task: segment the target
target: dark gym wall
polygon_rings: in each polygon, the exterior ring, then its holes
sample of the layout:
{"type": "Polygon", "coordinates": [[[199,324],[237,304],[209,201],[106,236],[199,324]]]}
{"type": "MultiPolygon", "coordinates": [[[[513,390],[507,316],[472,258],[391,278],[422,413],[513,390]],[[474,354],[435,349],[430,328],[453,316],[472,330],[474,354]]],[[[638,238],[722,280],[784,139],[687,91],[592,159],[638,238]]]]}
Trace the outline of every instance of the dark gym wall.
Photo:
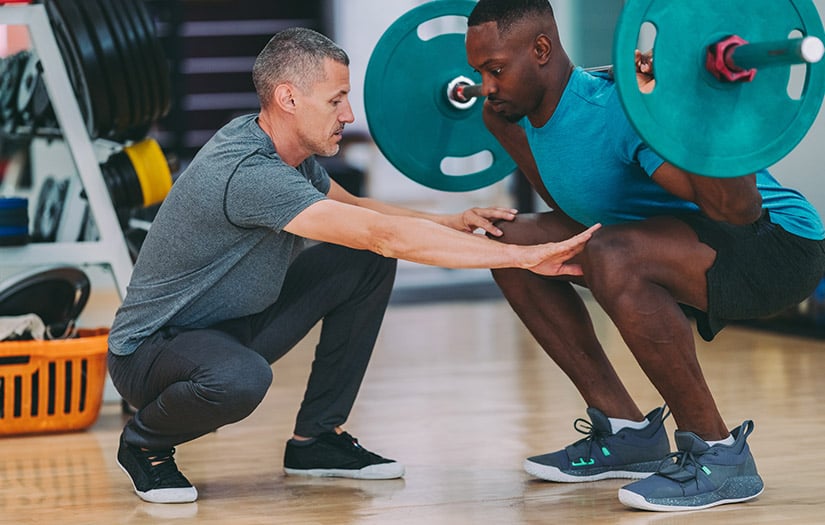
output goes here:
{"type": "Polygon", "coordinates": [[[224,124],[235,116],[257,111],[258,103],[251,77],[251,68],[257,54],[276,31],[289,27],[299,25],[325,32],[324,0],[281,1],[241,0],[145,0],[148,9],[155,17],[159,36],[169,61],[173,91],[171,112],[159,124],[155,134],[165,151],[174,153],[184,161],[189,158],[224,124]]]}

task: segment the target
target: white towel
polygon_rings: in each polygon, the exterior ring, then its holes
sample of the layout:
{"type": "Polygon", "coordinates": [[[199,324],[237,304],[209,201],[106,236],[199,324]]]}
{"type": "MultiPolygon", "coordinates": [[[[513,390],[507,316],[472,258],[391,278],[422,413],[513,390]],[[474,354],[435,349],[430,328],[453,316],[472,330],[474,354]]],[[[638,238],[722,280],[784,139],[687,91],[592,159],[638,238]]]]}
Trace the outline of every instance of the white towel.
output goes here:
{"type": "Polygon", "coordinates": [[[23,339],[27,339],[44,340],[46,332],[45,324],[39,316],[35,314],[27,314],[18,316],[0,316],[0,341],[23,339]]]}

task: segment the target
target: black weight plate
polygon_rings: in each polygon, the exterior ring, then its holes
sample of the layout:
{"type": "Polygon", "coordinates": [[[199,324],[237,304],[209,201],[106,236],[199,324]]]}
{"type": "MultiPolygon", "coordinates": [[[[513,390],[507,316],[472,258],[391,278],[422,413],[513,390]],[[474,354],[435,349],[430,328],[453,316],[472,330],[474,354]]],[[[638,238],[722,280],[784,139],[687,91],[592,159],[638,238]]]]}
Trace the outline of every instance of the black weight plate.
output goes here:
{"type": "Polygon", "coordinates": [[[121,199],[119,209],[129,209],[137,207],[141,205],[143,200],[143,195],[139,179],[131,160],[125,151],[119,154],[118,162],[115,163],[113,167],[118,173],[120,183],[121,199]]]}
{"type": "Polygon", "coordinates": [[[24,114],[30,111],[30,106],[34,93],[37,81],[38,73],[38,64],[39,60],[36,55],[31,54],[27,60],[18,83],[17,101],[16,102],[17,110],[20,114],[24,114]]]}
{"type": "Polygon", "coordinates": [[[36,66],[37,71],[34,82],[34,86],[29,105],[29,110],[32,113],[35,126],[56,127],[56,122],[50,97],[44,80],[42,64],[38,59],[36,66]]]}
{"type": "Polygon", "coordinates": [[[67,74],[85,125],[88,132],[93,138],[97,136],[94,111],[91,100],[89,89],[81,63],[81,58],[75,45],[70,37],[71,32],[65,22],[55,0],[45,0],[44,2],[53,32],[59,48],[67,74]]]}
{"type": "Polygon", "coordinates": [[[144,85],[150,95],[151,103],[146,112],[146,117],[149,122],[154,122],[159,116],[162,103],[162,95],[159,84],[156,79],[157,73],[151,42],[151,35],[147,33],[141,20],[134,0],[111,0],[117,6],[123,20],[127,22],[128,26],[132,31],[133,43],[138,51],[144,71],[144,85]]]}
{"type": "Polygon", "coordinates": [[[160,93],[157,119],[162,117],[169,113],[171,102],[171,90],[169,74],[169,68],[167,60],[157,36],[154,23],[149,14],[144,3],[140,1],[137,1],[132,4],[138,16],[138,19],[143,25],[145,33],[148,37],[150,47],[156,70],[155,80],[156,80],[160,93]]]}
{"type": "Polygon", "coordinates": [[[73,2],[81,13],[86,23],[106,78],[106,83],[113,110],[111,128],[111,134],[116,135],[129,127],[132,122],[131,87],[126,80],[124,70],[124,65],[108,24],[96,0],[63,0],[69,2],[73,2]]]}
{"type": "MultiPolygon", "coordinates": [[[[131,18],[119,0],[98,0],[103,10],[107,14],[111,25],[118,28],[124,59],[127,65],[127,69],[132,72],[134,86],[137,98],[134,103],[138,111],[137,118],[133,120],[133,127],[140,127],[151,121],[155,105],[155,94],[149,78],[149,70],[140,41],[131,18]]],[[[127,134],[129,138],[135,139],[143,137],[135,137],[131,130],[127,134]]]]}
{"type": "Polygon", "coordinates": [[[135,62],[140,73],[140,83],[146,96],[146,102],[138,131],[129,131],[133,137],[137,133],[142,133],[141,139],[145,135],[154,120],[159,102],[160,94],[154,78],[154,66],[147,49],[143,32],[133,14],[131,7],[127,4],[127,0],[112,0],[108,2],[113,6],[124,28],[126,37],[135,56],[135,62]]]}
{"type": "Polygon", "coordinates": [[[38,199],[32,231],[32,239],[36,242],[54,242],[58,231],[64,205],[67,188],[68,185],[66,181],[57,182],[54,177],[49,176],[44,181],[41,187],[38,199]]]}
{"type": "Polygon", "coordinates": [[[0,64],[0,126],[9,131],[18,124],[17,120],[19,116],[18,111],[18,96],[25,69],[29,59],[30,51],[22,51],[2,60],[0,64]]]}
{"type": "Polygon", "coordinates": [[[127,200],[128,195],[125,189],[126,183],[121,165],[126,155],[119,152],[111,156],[107,162],[103,165],[104,175],[110,195],[111,200],[115,209],[120,209],[127,200]]]}
{"type": "Polygon", "coordinates": [[[103,169],[104,177],[113,207],[117,210],[120,208],[125,199],[125,193],[123,190],[123,182],[121,179],[121,174],[114,163],[111,158],[102,168],[103,169]]]}
{"type": "Polygon", "coordinates": [[[85,118],[88,132],[92,139],[107,134],[111,128],[112,110],[107,94],[106,80],[95,49],[85,23],[79,11],[64,0],[44,0],[46,8],[70,75],[81,110],[86,107],[85,118]]]}
{"type": "Polygon", "coordinates": [[[147,98],[142,87],[140,74],[136,62],[134,49],[130,46],[126,36],[126,32],[113,4],[110,0],[85,0],[86,2],[95,4],[107,26],[122,67],[122,71],[129,98],[130,116],[128,127],[130,128],[140,123],[144,114],[147,98]]]}
{"type": "Polygon", "coordinates": [[[55,335],[59,334],[74,322],[83,310],[90,295],[90,280],[82,270],[72,267],[57,266],[49,268],[39,267],[12,276],[0,282],[0,315],[11,316],[33,313],[39,316],[55,335]]]}

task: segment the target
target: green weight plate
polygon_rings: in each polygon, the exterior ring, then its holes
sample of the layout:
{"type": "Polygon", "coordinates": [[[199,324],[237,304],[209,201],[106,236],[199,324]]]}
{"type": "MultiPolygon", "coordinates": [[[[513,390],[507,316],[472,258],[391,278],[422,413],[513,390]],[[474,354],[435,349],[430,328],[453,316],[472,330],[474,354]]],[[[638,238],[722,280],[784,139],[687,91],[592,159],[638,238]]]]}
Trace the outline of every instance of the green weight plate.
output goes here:
{"type": "Polygon", "coordinates": [[[812,0],[692,0],[688,2],[674,2],[670,0],[629,0],[624,7],[616,31],[614,47],[614,72],[620,98],[630,121],[643,140],[658,154],[673,164],[689,172],[720,178],[739,176],[769,167],[788,154],[804,137],[815,120],[825,94],[825,61],[807,65],[807,74],[801,99],[795,100],[787,93],[792,70],[787,66],[761,68],[751,83],[724,83],[713,77],[705,68],[706,49],[710,45],[733,33],[752,43],[785,40],[796,30],[807,36],[825,37],[822,23],[812,0]],[[635,74],[634,52],[641,27],[646,21],[656,27],[656,37],[653,50],[656,86],[651,94],[643,94],[639,91],[635,74]]]}
{"type": "Polygon", "coordinates": [[[480,84],[480,77],[467,64],[463,34],[452,33],[442,34],[425,41],[416,33],[422,23],[448,16],[467,17],[476,3],[471,0],[440,0],[424,4],[408,12],[391,25],[379,40],[368,63],[364,92],[367,121],[373,139],[386,158],[405,176],[427,187],[447,191],[469,191],[488,186],[504,178],[515,170],[515,164],[482,123],[482,99],[468,109],[456,109],[447,100],[446,85],[458,76],[465,76],[480,84]],[[469,157],[486,151],[492,154],[492,164],[477,172],[458,175],[444,173],[441,162],[445,159],[469,157]]]}

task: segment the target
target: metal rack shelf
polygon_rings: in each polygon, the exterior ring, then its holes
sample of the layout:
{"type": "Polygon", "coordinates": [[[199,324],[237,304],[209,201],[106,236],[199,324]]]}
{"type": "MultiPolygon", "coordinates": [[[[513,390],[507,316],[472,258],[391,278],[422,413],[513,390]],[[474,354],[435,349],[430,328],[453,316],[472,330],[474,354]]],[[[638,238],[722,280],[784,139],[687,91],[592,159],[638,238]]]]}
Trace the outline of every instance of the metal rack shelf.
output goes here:
{"type": "Polygon", "coordinates": [[[97,241],[42,243],[8,247],[0,247],[0,266],[22,266],[60,264],[68,264],[80,266],[97,265],[106,268],[112,275],[121,300],[125,295],[127,285],[133,268],[132,259],[106,186],[91,138],[88,133],[44,5],[35,4],[31,5],[0,5],[0,25],[28,26],[32,46],[39,56],[43,69],[43,77],[62,136],[73,158],[79,179],[98,232],[97,241]]]}

